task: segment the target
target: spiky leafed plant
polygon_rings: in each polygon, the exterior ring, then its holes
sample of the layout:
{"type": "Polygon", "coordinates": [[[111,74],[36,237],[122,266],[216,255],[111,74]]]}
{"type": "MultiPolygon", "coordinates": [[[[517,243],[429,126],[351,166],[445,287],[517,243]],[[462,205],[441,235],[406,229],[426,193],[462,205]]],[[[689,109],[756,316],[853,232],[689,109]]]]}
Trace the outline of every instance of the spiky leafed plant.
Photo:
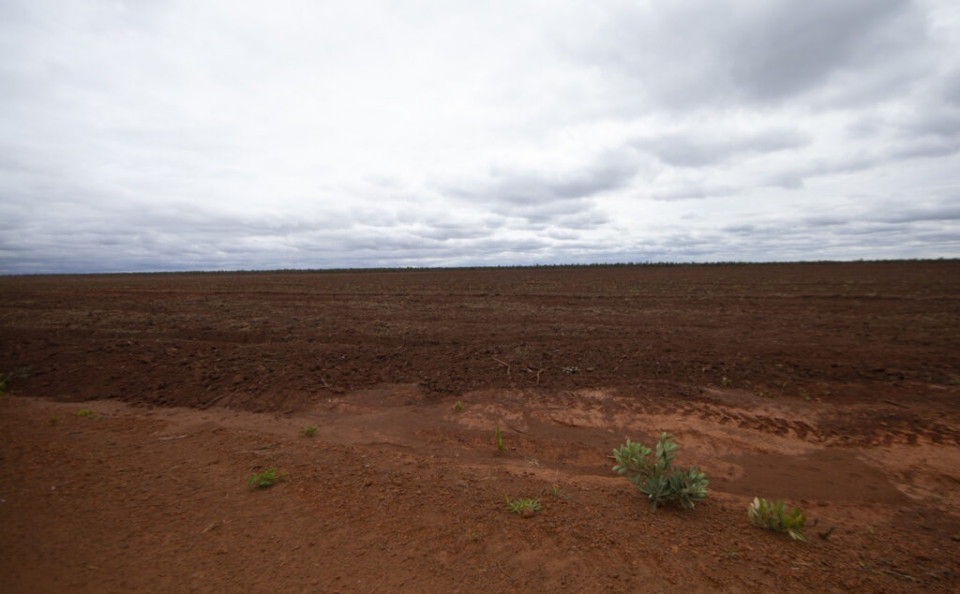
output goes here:
{"type": "Polygon", "coordinates": [[[612,470],[621,475],[625,475],[651,503],[651,510],[655,512],[658,506],[672,501],[687,509],[694,508],[696,502],[703,500],[706,496],[709,482],[703,473],[695,465],[686,470],[671,467],[677,448],[672,436],[663,432],[657,444],[654,459],[648,459],[653,451],[639,443],[628,440],[619,448],[614,450],[615,465],[612,470]]]}

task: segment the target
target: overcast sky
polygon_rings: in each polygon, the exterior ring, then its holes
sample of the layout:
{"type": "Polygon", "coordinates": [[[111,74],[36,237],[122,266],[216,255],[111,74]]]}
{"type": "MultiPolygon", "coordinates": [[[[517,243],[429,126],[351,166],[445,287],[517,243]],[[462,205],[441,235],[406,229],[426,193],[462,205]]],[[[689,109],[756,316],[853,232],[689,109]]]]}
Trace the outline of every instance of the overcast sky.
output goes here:
{"type": "Polygon", "coordinates": [[[960,257],[960,5],[954,0],[861,0],[537,1],[321,0],[253,2],[238,0],[1,0],[0,5],[0,273],[491,265],[663,261],[749,261],[960,257]]]}

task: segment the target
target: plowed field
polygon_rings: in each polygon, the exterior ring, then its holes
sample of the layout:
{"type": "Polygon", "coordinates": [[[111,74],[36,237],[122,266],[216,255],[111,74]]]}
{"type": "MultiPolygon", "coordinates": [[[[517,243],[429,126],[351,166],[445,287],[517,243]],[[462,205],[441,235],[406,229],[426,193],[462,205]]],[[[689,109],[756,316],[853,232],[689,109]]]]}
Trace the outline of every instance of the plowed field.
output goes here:
{"type": "Polygon", "coordinates": [[[770,592],[955,592],[960,579],[960,262],[876,263],[0,277],[0,371],[8,377],[0,418],[0,572],[4,592],[770,592]],[[611,451],[627,438],[652,446],[663,430],[676,437],[679,465],[699,465],[710,481],[710,495],[693,510],[665,507],[653,512],[634,485],[612,473],[611,451]],[[745,511],[753,497],[782,500],[808,514],[805,543],[750,525],[745,511]],[[529,519],[506,512],[504,497],[539,499],[542,509],[529,519]],[[285,476],[269,489],[251,490],[248,478],[274,466],[285,476]],[[505,449],[498,453],[492,436],[500,425],[505,449]],[[315,424],[313,438],[299,432],[315,424]]]}

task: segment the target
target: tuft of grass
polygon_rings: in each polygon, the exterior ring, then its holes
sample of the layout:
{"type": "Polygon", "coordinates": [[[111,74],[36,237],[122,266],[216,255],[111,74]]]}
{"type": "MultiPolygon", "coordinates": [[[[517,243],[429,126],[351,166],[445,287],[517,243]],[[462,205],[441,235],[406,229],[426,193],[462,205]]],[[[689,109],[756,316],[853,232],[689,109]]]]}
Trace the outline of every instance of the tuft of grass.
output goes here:
{"type": "Polygon", "coordinates": [[[248,481],[252,489],[264,489],[272,486],[286,475],[286,473],[278,473],[277,467],[272,467],[260,473],[255,473],[248,481]]]}
{"type": "Polygon", "coordinates": [[[455,403],[453,408],[454,412],[460,412],[463,410],[464,406],[462,401],[458,399],[455,403]]]}
{"type": "Polygon", "coordinates": [[[300,435],[307,437],[314,437],[318,428],[316,424],[310,425],[304,427],[300,429],[300,435]]]}
{"type": "Polygon", "coordinates": [[[539,501],[531,498],[523,498],[511,500],[506,494],[504,498],[506,502],[506,510],[521,515],[529,516],[541,510],[541,506],[539,501]]]}
{"type": "Polygon", "coordinates": [[[731,383],[729,379],[729,378],[725,377],[725,376],[721,378],[721,385],[723,388],[727,388],[731,387],[731,383]]]}
{"type": "Polygon", "coordinates": [[[48,421],[51,426],[55,425],[59,422],[60,418],[59,416],[55,415],[51,415],[48,417],[48,421]]]}
{"type": "Polygon", "coordinates": [[[748,518],[753,525],[766,529],[788,534],[793,539],[806,542],[806,538],[801,533],[805,526],[806,516],[798,508],[787,512],[782,501],[769,502],[761,498],[755,498],[748,508],[748,518]]]}
{"type": "Polygon", "coordinates": [[[76,412],[76,416],[78,417],[87,418],[91,417],[94,415],[94,411],[89,409],[81,409],[76,412]]]}
{"type": "Polygon", "coordinates": [[[495,435],[494,433],[495,442],[498,453],[502,453],[504,450],[504,444],[502,439],[501,428],[498,424],[495,429],[495,435]]]}

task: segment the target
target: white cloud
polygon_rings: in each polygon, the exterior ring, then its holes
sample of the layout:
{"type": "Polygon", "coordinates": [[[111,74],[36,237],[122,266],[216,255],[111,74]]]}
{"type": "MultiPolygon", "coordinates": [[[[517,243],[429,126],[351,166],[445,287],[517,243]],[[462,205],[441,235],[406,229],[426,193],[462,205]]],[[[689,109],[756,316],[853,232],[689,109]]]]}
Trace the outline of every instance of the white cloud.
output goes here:
{"type": "Polygon", "coordinates": [[[757,3],[738,0],[669,2],[389,2],[369,0],[347,4],[305,2],[72,2],[65,0],[16,0],[0,5],[0,273],[69,271],[433,265],[619,261],[960,256],[960,179],[960,9],[948,1],[873,0],[757,3]]]}

